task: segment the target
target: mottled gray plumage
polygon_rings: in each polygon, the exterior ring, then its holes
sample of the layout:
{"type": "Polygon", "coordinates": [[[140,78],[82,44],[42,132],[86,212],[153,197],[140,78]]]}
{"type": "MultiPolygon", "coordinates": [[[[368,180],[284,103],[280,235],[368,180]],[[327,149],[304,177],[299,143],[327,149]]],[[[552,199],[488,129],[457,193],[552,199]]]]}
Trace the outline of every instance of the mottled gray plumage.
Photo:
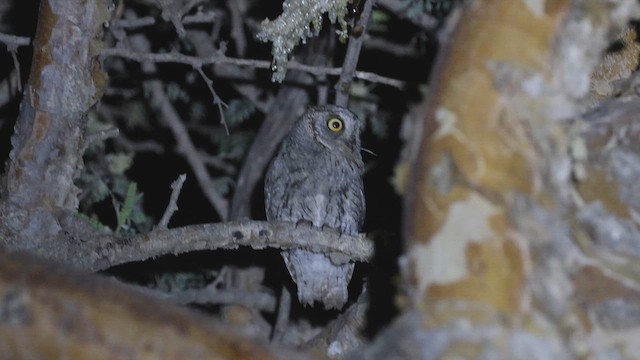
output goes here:
{"type": "MultiPolygon", "coordinates": [[[[338,229],[342,234],[355,235],[360,231],[364,218],[365,206],[362,178],[363,164],[361,154],[360,135],[363,124],[354,114],[345,108],[329,105],[310,108],[301,116],[283,142],[278,153],[267,170],[265,181],[265,194],[266,216],[269,221],[309,222],[316,227],[328,227],[338,229]]],[[[340,308],[346,303],[348,296],[347,287],[352,275],[354,264],[334,265],[326,255],[305,250],[295,249],[281,252],[288,269],[298,288],[298,298],[302,304],[312,304],[317,300],[322,302],[325,308],[340,308]]]]}

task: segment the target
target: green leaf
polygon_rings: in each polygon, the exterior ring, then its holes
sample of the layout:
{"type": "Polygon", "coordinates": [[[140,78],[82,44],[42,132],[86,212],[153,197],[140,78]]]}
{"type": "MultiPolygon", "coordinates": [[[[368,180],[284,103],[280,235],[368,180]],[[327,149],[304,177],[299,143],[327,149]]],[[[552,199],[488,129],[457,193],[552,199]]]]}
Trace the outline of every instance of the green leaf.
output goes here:
{"type": "Polygon", "coordinates": [[[142,195],[137,192],[137,183],[131,182],[129,185],[126,196],[124,202],[118,212],[117,216],[117,220],[118,230],[124,227],[130,218],[135,203],[141,199],[142,195]]]}

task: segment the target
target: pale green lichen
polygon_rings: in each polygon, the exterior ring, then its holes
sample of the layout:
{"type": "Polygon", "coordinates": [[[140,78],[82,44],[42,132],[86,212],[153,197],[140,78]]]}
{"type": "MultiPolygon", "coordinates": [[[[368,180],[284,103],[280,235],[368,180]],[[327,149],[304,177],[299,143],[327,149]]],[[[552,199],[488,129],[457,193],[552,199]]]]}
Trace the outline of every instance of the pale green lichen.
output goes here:
{"type": "Polygon", "coordinates": [[[272,61],[273,81],[281,82],[285,76],[290,53],[299,42],[305,43],[307,38],[317,36],[322,26],[322,15],[327,12],[329,20],[333,23],[338,23],[339,27],[338,34],[342,42],[348,38],[347,25],[345,18],[347,11],[347,4],[352,0],[284,0],[283,5],[283,13],[273,21],[266,19],[262,22],[262,29],[257,35],[258,40],[265,42],[272,41],[272,61]]]}

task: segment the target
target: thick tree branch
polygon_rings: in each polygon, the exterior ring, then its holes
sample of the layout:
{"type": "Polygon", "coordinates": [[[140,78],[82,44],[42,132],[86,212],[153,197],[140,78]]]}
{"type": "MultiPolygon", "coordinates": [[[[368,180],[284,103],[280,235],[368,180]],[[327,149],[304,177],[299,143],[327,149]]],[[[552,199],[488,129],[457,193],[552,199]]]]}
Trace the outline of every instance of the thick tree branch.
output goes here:
{"type": "MultiPolygon", "coordinates": [[[[553,7],[533,6],[532,2],[504,0],[481,0],[469,3],[450,20],[455,29],[443,45],[435,67],[430,97],[421,126],[413,130],[417,154],[408,165],[412,172],[405,195],[405,233],[407,237],[407,279],[410,307],[422,313],[420,322],[408,321],[409,328],[387,332],[385,346],[399,342],[396,336],[400,330],[411,343],[402,347],[421,347],[420,358],[458,357],[469,358],[530,358],[533,348],[523,343],[535,344],[536,358],[553,359],[583,357],[626,357],[634,352],[640,321],[635,315],[640,310],[638,273],[621,260],[596,261],[594,248],[605,241],[639,253],[636,238],[627,236],[637,227],[633,209],[621,204],[619,197],[631,188],[622,182],[619,189],[610,183],[610,173],[588,175],[593,179],[580,194],[589,194],[593,205],[583,209],[578,203],[570,166],[574,144],[566,123],[581,112],[582,100],[589,95],[591,73],[602,54],[638,8],[637,0],[624,0],[613,3],[564,0],[554,2],[553,7]],[[612,226],[607,216],[623,216],[626,226],[612,226]],[[612,333],[620,334],[605,347],[592,344],[607,341],[612,333]],[[428,339],[444,339],[440,346],[432,346],[428,339]]],[[[621,165],[619,175],[637,184],[640,161],[623,155],[621,165]]],[[[638,203],[637,191],[630,191],[624,196],[638,203]]]]}
{"type": "Polygon", "coordinates": [[[188,311],[149,296],[145,296],[127,286],[101,276],[80,273],[56,264],[51,264],[24,254],[0,252],[0,352],[5,359],[42,359],[47,358],[90,359],[136,358],[213,359],[309,359],[310,357],[243,338],[232,333],[228,329],[214,326],[201,315],[196,316],[188,311]]]}
{"type": "Polygon", "coordinates": [[[44,1],[40,3],[38,25],[34,41],[34,54],[28,83],[25,87],[24,95],[12,140],[12,148],[6,174],[6,191],[7,197],[3,199],[7,205],[3,210],[9,213],[10,220],[1,224],[14,234],[10,237],[24,248],[36,247],[58,236],[62,229],[53,214],[58,211],[75,211],[78,206],[78,190],[73,181],[82,164],[82,157],[86,144],[84,136],[85,114],[101,96],[106,77],[96,60],[104,22],[108,21],[110,15],[106,1],[98,0],[89,2],[75,1],[54,2],[44,1]]]}

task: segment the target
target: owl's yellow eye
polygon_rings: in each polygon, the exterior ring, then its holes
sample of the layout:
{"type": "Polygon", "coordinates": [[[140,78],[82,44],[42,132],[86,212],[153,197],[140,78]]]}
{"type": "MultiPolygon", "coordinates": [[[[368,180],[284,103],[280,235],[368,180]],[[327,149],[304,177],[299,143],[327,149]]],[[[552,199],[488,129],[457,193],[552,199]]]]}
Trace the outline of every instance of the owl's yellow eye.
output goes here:
{"type": "Polygon", "coordinates": [[[328,120],[327,125],[327,126],[331,131],[335,132],[339,132],[343,130],[343,122],[341,119],[337,118],[332,118],[328,120]]]}

